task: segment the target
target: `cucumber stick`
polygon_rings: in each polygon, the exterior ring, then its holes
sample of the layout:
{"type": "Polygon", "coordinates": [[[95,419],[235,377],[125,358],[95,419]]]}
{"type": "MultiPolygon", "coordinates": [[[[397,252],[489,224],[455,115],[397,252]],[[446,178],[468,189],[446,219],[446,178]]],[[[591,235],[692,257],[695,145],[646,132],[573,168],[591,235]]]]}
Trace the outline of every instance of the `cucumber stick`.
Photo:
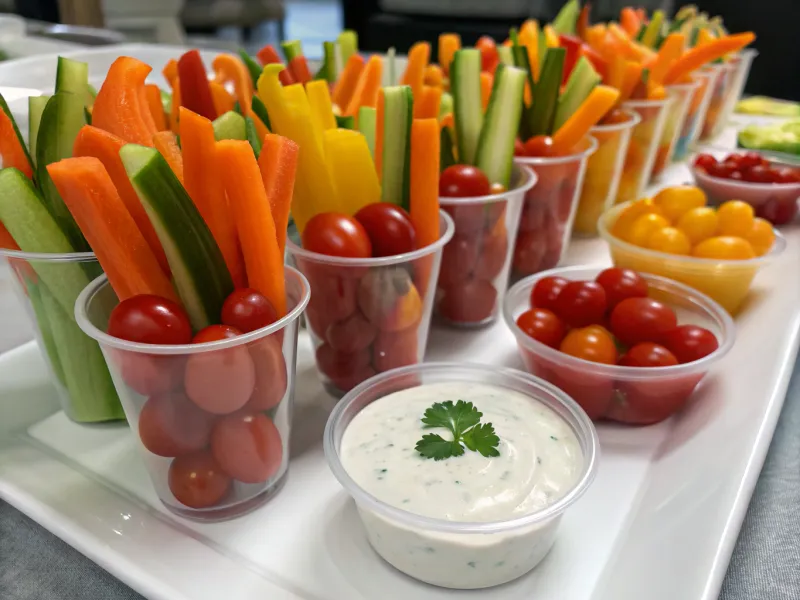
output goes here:
{"type": "Polygon", "coordinates": [[[513,66],[515,63],[514,59],[514,55],[511,46],[499,45],[497,48],[500,62],[506,65],[513,66]]]}
{"type": "Polygon", "coordinates": [[[62,385],[66,386],[66,378],[55,341],[48,313],[44,305],[40,288],[44,284],[38,284],[26,277],[25,282],[26,291],[31,304],[41,337],[41,341],[53,372],[62,385]]]}
{"type": "Polygon", "coordinates": [[[293,40],[291,41],[282,42],[281,45],[287,64],[295,58],[303,55],[302,43],[298,40],[293,40]]]}
{"type": "Polygon", "coordinates": [[[254,152],[257,159],[260,155],[262,146],[262,141],[259,137],[254,120],[250,117],[245,117],[245,125],[246,137],[254,152]]]}
{"type": "Polygon", "coordinates": [[[377,118],[377,112],[376,108],[364,106],[359,108],[358,119],[358,129],[364,136],[367,142],[371,154],[374,160],[375,152],[377,118]]]}
{"type": "Polygon", "coordinates": [[[653,14],[651,19],[641,39],[641,43],[650,48],[654,48],[658,37],[661,31],[661,27],[665,17],[665,14],[663,10],[656,10],[653,14]]]}
{"type": "Polygon", "coordinates": [[[540,75],[533,91],[533,101],[529,113],[528,128],[530,136],[541,135],[550,135],[555,117],[566,52],[565,48],[551,48],[547,50],[540,75]]]}
{"type": "Polygon", "coordinates": [[[557,34],[568,35],[575,35],[577,21],[580,11],[580,3],[576,0],[568,0],[562,7],[552,23],[552,27],[557,34]]]}
{"type": "Polygon", "coordinates": [[[457,163],[453,152],[453,141],[450,128],[446,126],[440,128],[440,173],[449,167],[457,163]]]}
{"type": "Polygon", "coordinates": [[[341,66],[342,62],[340,49],[337,42],[323,41],[323,51],[324,53],[322,66],[316,75],[314,79],[322,79],[332,83],[336,82],[341,71],[341,66]]]}
{"type": "Polygon", "coordinates": [[[392,86],[384,89],[384,110],[382,168],[382,201],[396,204],[408,210],[409,206],[410,182],[410,140],[413,109],[413,94],[410,86],[392,86]]]}
{"type": "Polygon", "coordinates": [[[208,227],[189,196],[162,156],[154,149],[128,143],[121,149],[120,155],[129,177],[165,251],[173,276],[175,288],[186,309],[194,330],[198,330],[219,321],[223,302],[233,290],[232,279],[221,252],[208,227]]]}
{"type": "Polygon", "coordinates": [[[1,93],[0,95],[0,109],[4,112],[11,122],[20,145],[28,160],[32,167],[34,163],[19,129],[15,119],[9,107],[1,93]]]}
{"type": "Polygon", "coordinates": [[[576,64],[559,99],[554,120],[553,131],[557,131],[580,106],[602,79],[585,56],[581,56],[576,64]]]}
{"type": "Polygon", "coordinates": [[[438,117],[440,119],[447,114],[452,114],[454,107],[453,98],[451,94],[447,92],[443,92],[441,98],[440,109],[438,117]]]}
{"type": "Polygon", "coordinates": [[[335,117],[337,128],[343,129],[354,130],[356,129],[355,118],[352,116],[342,116],[336,115],[335,117]]]}
{"type": "Polygon", "coordinates": [[[475,165],[484,172],[491,183],[499,183],[507,188],[510,182],[515,142],[521,117],[526,73],[523,69],[500,64],[495,72],[494,83],[479,141],[475,165]]]}
{"type": "Polygon", "coordinates": [[[265,105],[262,101],[258,96],[253,96],[252,101],[251,108],[253,112],[262,122],[268,129],[272,129],[271,122],[267,109],[265,105]]]}
{"type": "Polygon", "coordinates": [[[40,126],[42,115],[50,96],[32,96],[28,98],[28,115],[29,127],[28,134],[30,156],[35,159],[36,153],[36,143],[40,126]]]}
{"type": "Polygon", "coordinates": [[[356,32],[352,30],[344,30],[339,35],[337,39],[337,45],[339,49],[340,59],[342,65],[346,64],[350,57],[358,51],[358,36],[356,32]]]}
{"type": "Polygon", "coordinates": [[[83,62],[73,60],[59,56],[57,64],[55,92],[65,92],[74,94],[83,100],[84,106],[91,106],[94,102],[94,97],[91,92],[88,80],[88,64],[83,62]]]}
{"type": "Polygon", "coordinates": [[[397,69],[396,50],[394,47],[390,47],[387,51],[384,63],[382,87],[386,87],[395,86],[397,83],[397,69]]]}
{"type": "Polygon", "coordinates": [[[247,140],[245,119],[242,115],[234,111],[230,111],[213,120],[213,125],[216,141],[229,139],[234,140],[247,140]]]}
{"type": "Polygon", "coordinates": [[[251,77],[254,86],[257,86],[257,82],[262,72],[262,67],[244,50],[240,50],[239,55],[242,61],[245,65],[251,77]]]}
{"type": "Polygon", "coordinates": [[[483,116],[480,75],[481,71],[481,54],[479,50],[470,48],[456,51],[453,58],[450,69],[451,92],[454,104],[454,116],[459,162],[463,164],[475,164],[477,149],[483,122],[483,116]]]}

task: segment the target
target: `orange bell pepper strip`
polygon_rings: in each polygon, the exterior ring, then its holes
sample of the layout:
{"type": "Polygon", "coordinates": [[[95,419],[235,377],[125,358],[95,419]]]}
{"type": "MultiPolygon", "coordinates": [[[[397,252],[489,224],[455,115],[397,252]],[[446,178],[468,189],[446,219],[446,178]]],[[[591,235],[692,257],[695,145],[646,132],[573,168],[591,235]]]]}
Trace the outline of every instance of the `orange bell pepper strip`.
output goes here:
{"type": "Polygon", "coordinates": [[[589,2],[586,2],[583,6],[576,22],[576,34],[581,40],[585,40],[586,32],[590,26],[590,13],[591,7],[589,2]]]}
{"type": "Polygon", "coordinates": [[[626,7],[621,10],[620,17],[620,26],[631,38],[637,35],[641,27],[641,22],[634,8],[626,7]]]}
{"type": "Polygon", "coordinates": [[[438,119],[441,105],[442,89],[438,87],[424,85],[419,99],[413,105],[414,119],[438,119]]]}
{"type": "Polygon", "coordinates": [[[165,79],[171,87],[175,87],[175,80],[178,76],[178,62],[174,59],[170,59],[163,69],[162,74],[165,79]]]}
{"type": "Polygon", "coordinates": [[[755,40],[755,36],[751,31],[733,35],[725,36],[701,46],[696,46],[686,52],[672,64],[664,78],[664,84],[668,85],[677,82],[684,76],[689,74],[708,63],[745,47],[755,40]]]}
{"type": "Polygon", "coordinates": [[[591,92],[587,98],[579,107],[555,133],[552,137],[553,143],[553,151],[558,155],[566,155],[586,136],[591,128],[598,123],[615,104],[620,95],[618,90],[605,85],[598,85],[591,92]]]}
{"type": "Polygon", "coordinates": [[[4,110],[0,109],[0,168],[13,167],[18,169],[29,179],[33,177],[33,170],[26,151],[17,135],[15,127],[10,117],[6,114],[4,110]]]}
{"type": "Polygon", "coordinates": [[[649,66],[649,79],[660,84],[671,66],[684,52],[685,40],[685,35],[678,33],[672,33],[667,36],[663,43],[654,60],[649,66]]]}
{"type": "Polygon", "coordinates": [[[641,81],[642,77],[643,67],[639,62],[624,60],[620,84],[618,88],[620,92],[620,96],[618,100],[618,104],[630,99],[637,86],[641,81]]]}
{"type": "Polygon", "coordinates": [[[274,134],[268,134],[264,139],[258,162],[264,186],[270,206],[276,229],[276,234],[280,255],[284,254],[288,223],[292,200],[299,153],[299,146],[288,138],[274,134]]]}
{"type": "Polygon", "coordinates": [[[455,52],[461,48],[461,39],[459,35],[454,33],[443,33],[439,35],[438,44],[438,62],[445,74],[449,74],[449,69],[453,59],[455,52]]]}
{"type": "Polygon", "coordinates": [[[236,98],[241,108],[243,116],[250,116],[253,91],[253,84],[252,79],[246,67],[240,59],[230,54],[220,54],[214,60],[212,65],[216,76],[217,83],[230,83],[234,86],[236,98]]]}
{"type": "Polygon", "coordinates": [[[184,183],[184,175],[183,158],[181,150],[177,142],[177,135],[171,131],[165,131],[154,134],[153,142],[155,149],[163,156],[170,168],[182,184],[184,183]]]}
{"type": "Polygon", "coordinates": [[[401,79],[401,83],[410,86],[415,96],[419,93],[422,88],[425,70],[430,60],[430,56],[431,48],[429,42],[416,42],[409,51],[407,67],[401,79]]]}
{"type": "Polygon", "coordinates": [[[381,86],[383,61],[381,57],[375,55],[370,58],[362,72],[349,104],[343,112],[344,116],[356,116],[360,107],[365,106],[375,108],[378,100],[378,91],[381,86]]]}
{"type": "Polygon", "coordinates": [[[218,115],[222,115],[235,109],[235,100],[223,85],[215,81],[211,81],[209,84],[215,110],[218,115]]]}
{"type": "Polygon", "coordinates": [[[180,84],[179,78],[175,78],[175,85],[173,88],[171,110],[169,119],[170,129],[176,136],[179,132],[179,120],[181,103],[180,84]]]}
{"type": "Polygon", "coordinates": [[[166,116],[164,112],[163,105],[161,101],[161,93],[159,87],[153,84],[146,84],[145,89],[148,107],[156,127],[157,131],[163,131],[168,129],[166,116]]]}
{"type": "Polygon", "coordinates": [[[353,54],[349,58],[345,67],[334,87],[332,99],[334,104],[338,106],[341,110],[345,110],[348,106],[358,84],[362,70],[364,69],[365,63],[364,58],[357,54],[353,54]]]}

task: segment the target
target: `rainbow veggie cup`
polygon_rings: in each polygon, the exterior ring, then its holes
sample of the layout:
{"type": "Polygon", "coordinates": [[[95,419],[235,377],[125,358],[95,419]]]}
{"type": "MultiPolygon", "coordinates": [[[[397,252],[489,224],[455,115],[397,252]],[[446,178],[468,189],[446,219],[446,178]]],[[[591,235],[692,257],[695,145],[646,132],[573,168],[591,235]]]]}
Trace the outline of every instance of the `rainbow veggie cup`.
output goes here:
{"type": "Polygon", "coordinates": [[[298,321],[310,298],[309,282],[297,270],[286,266],[287,315],[269,326],[232,338],[202,344],[164,345],[134,343],[106,334],[109,315],[119,302],[105,276],[98,277],[80,294],[75,305],[75,317],[80,328],[99,343],[159,500],[174,514],[200,521],[217,521],[238,517],[262,505],[280,488],[288,468],[290,431],[294,386],[298,321]]]}
{"type": "Polygon", "coordinates": [[[737,66],[733,61],[719,65],[712,65],[704,69],[719,68],[719,74],[714,86],[702,130],[700,136],[700,141],[706,142],[718,136],[727,123],[727,115],[725,113],[726,104],[731,93],[735,78],[735,73],[737,66]]]}
{"type": "Polygon", "coordinates": [[[681,162],[686,160],[700,133],[716,82],[719,75],[719,67],[715,67],[699,71],[693,75],[693,79],[699,83],[692,96],[687,114],[673,150],[672,162],[681,162]]]}
{"type": "Polygon", "coordinates": [[[684,84],[676,84],[667,86],[667,93],[674,99],[668,109],[666,120],[657,148],[651,175],[651,179],[659,177],[669,164],[677,139],[680,134],[687,116],[693,96],[701,84],[699,80],[684,84]]]}
{"type": "Polygon", "coordinates": [[[566,250],[570,237],[589,157],[597,150],[598,141],[590,136],[585,136],[575,153],[559,157],[515,157],[515,165],[531,167],[538,177],[537,185],[530,189],[525,195],[513,256],[512,271],[517,278],[554,267],[560,262],[566,250]]]}
{"type": "Polygon", "coordinates": [[[759,54],[756,49],[749,48],[741,51],[732,57],[731,62],[735,67],[732,78],[732,82],[723,111],[723,122],[727,123],[741,97],[745,87],[753,61],[759,54]]]}
{"type": "Polygon", "coordinates": [[[452,218],[440,210],[440,238],[434,243],[408,253],[393,256],[370,258],[347,258],[325,255],[305,250],[292,240],[287,240],[287,251],[293,262],[308,279],[311,287],[311,295],[306,315],[306,322],[314,344],[316,361],[325,387],[332,395],[339,396],[375,374],[395,368],[422,362],[426,345],[443,248],[453,236],[454,228],[452,218]]]}
{"type": "Polygon", "coordinates": [[[125,419],[124,413],[98,344],[82,332],[75,320],[74,313],[75,302],[84,287],[103,271],[93,253],[43,254],[0,249],[0,256],[6,259],[13,274],[13,286],[33,324],[36,339],[65,414],[78,424],[125,419]]]}
{"type": "Polygon", "coordinates": [[[436,311],[438,316],[454,326],[480,326],[492,322],[498,317],[506,288],[523,202],[527,193],[536,186],[537,176],[530,168],[515,165],[512,175],[510,189],[502,193],[470,198],[440,197],[441,208],[452,217],[455,225],[455,232],[451,241],[444,247],[441,267],[437,284],[436,311]]]}
{"type": "Polygon", "coordinates": [[[589,158],[573,229],[576,235],[597,235],[597,222],[602,213],[613,204],[616,197],[633,128],[641,121],[641,117],[633,111],[619,111],[625,114],[626,118],[624,122],[594,126],[589,133],[598,141],[598,150],[589,158]]]}

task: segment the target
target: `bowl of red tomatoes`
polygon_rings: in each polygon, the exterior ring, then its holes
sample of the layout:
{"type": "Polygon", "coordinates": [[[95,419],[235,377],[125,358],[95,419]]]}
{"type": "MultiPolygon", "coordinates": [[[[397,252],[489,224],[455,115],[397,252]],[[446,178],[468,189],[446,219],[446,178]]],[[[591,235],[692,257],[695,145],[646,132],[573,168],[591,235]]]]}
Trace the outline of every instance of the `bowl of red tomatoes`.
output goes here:
{"type": "Polygon", "coordinates": [[[757,152],[751,151],[729,153],[717,151],[712,151],[695,156],[691,168],[696,184],[707,194],[710,204],[721,204],[732,199],[742,200],[753,206],[757,216],[765,219],[776,225],[783,225],[793,220],[798,212],[798,200],[800,196],[800,168],[772,162],[757,152]]]}
{"type": "Polygon", "coordinates": [[[578,266],[551,270],[523,279],[509,290],[504,303],[504,319],[515,336],[526,368],[532,373],[556,385],[575,399],[593,420],[605,419],[635,425],[648,425],[664,420],[682,409],[711,367],[728,352],[734,342],[735,326],[727,312],[712,299],[683,284],[661,277],[625,269],[578,266]]]}

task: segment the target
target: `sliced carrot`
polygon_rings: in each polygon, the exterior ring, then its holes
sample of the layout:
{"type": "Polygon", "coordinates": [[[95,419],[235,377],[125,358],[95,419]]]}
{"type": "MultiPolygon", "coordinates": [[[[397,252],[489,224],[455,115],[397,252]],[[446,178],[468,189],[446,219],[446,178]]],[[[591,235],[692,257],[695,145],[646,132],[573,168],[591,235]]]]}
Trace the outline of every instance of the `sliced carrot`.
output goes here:
{"type": "MultiPolygon", "coordinates": [[[[262,65],[277,64],[284,64],[277,52],[272,45],[268,44],[258,51],[257,56],[262,65]]],[[[284,86],[292,85],[296,82],[288,69],[285,69],[279,73],[279,79],[284,86]]]]}
{"type": "Polygon", "coordinates": [[[47,170],[60,194],[95,253],[120,301],[141,294],[153,294],[177,302],[178,298],[170,282],[115,187],[111,178],[100,160],[94,157],[73,157],[46,166],[47,170]]]}
{"type": "Polygon", "coordinates": [[[249,72],[244,64],[239,58],[229,54],[220,54],[214,60],[212,64],[216,77],[216,81],[221,84],[230,83],[234,86],[235,94],[244,116],[250,116],[253,91],[253,83],[249,72]]]}
{"type": "Polygon", "coordinates": [[[484,111],[487,109],[493,85],[494,79],[493,75],[483,71],[480,73],[481,97],[482,107],[484,111]]]}
{"type": "Polygon", "coordinates": [[[18,137],[13,123],[10,117],[0,108],[0,168],[13,167],[21,171],[27,178],[33,178],[33,169],[25,150],[18,137]]]}
{"type": "Polygon", "coordinates": [[[165,274],[170,275],[170,270],[166,255],[151,222],[146,213],[138,196],[131,183],[119,154],[121,148],[126,144],[124,140],[110,133],[93,126],[87,125],[80,129],[74,143],[73,150],[73,157],[94,157],[100,161],[111,179],[121,199],[152,251],[165,274]]]}
{"type": "Polygon", "coordinates": [[[426,67],[424,75],[424,84],[429,86],[444,87],[444,75],[442,69],[439,65],[431,63],[426,67]]]}
{"type": "Polygon", "coordinates": [[[215,109],[218,115],[222,115],[235,109],[235,101],[233,97],[221,83],[212,80],[209,84],[215,109]]]}
{"type": "Polygon", "coordinates": [[[672,33],[667,36],[662,45],[653,62],[649,67],[649,79],[661,83],[671,65],[680,57],[684,50],[685,36],[679,33],[672,33]]]}
{"type": "Polygon", "coordinates": [[[11,250],[15,250],[19,251],[21,249],[6,228],[2,222],[0,222],[0,248],[11,250]]]}
{"type": "Polygon", "coordinates": [[[408,59],[407,66],[401,81],[402,84],[409,85],[416,96],[422,88],[424,80],[424,72],[430,60],[430,56],[431,48],[429,42],[417,42],[411,48],[408,53],[408,59]]]}
{"type": "Polygon", "coordinates": [[[375,108],[377,103],[378,94],[382,81],[382,73],[383,61],[380,56],[373,55],[369,60],[366,66],[362,71],[355,89],[350,101],[344,113],[345,116],[356,116],[360,107],[365,106],[375,108]]]}
{"type": "Polygon", "coordinates": [[[146,84],[145,90],[148,106],[155,125],[158,131],[164,131],[168,129],[166,117],[161,100],[161,93],[159,87],[153,84],[146,84]]]}
{"type": "Polygon", "coordinates": [[[453,113],[448,113],[444,115],[440,121],[440,129],[444,127],[450,127],[452,130],[454,127],[454,118],[453,113]]]}
{"type": "Polygon", "coordinates": [[[449,74],[450,65],[454,56],[455,52],[461,48],[461,39],[459,35],[454,33],[443,33],[439,35],[438,44],[438,61],[445,74],[449,74]]]}
{"type": "Polygon", "coordinates": [[[235,287],[246,287],[246,275],[236,231],[236,226],[228,209],[221,170],[217,160],[214,132],[211,121],[184,108],[180,109],[180,133],[181,137],[185,187],[209,228],[221,251],[232,277],[235,287]]]}
{"type": "Polygon", "coordinates": [[[175,80],[175,85],[173,88],[170,118],[170,130],[177,135],[179,132],[179,110],[181,106],[180,82],[178,77],[175,80]]]}
{"type": "Polygon", "coordinates": [[[442,88],[432,86],[424,85],[418,101],[414,102],[413,111],[415,119],[426,119],[431,118],[438,119],[441,104],[442,88]]]}
{"type": "Polygon", "coordinates": [[[701,46],[696,46],[683,54],[679,59],[674,62],[664,77],[664,84],[668,85],[679,81],[683,76],[687,75],[711,61],[721,58],[727,54],[738,51],[748,45],[756,38],[752,31],[723,37],[701,46]]]}
{"type": "Polygon", "coordinates": [[[276,235],[279,251],[282,257],[285,249],[286,237],[298,161],[299,147],[296,143],[285,137],[274,134],[268,134],[264,139],[258,162],[264,186],[270,206],[276,230],[276,235]]]}
{"type": "Polygon", "coordinates": [[[415,230],[417,246],[422,247],[429,245],[438,240],[440,235],[439,226],[439,147],[440,141],[439,124],[436,119],[413,119],[411,131],[410,199],[410,217],[415,230]]]}
{"type": "Polygon", "coordinates": [[[345,67],[339,79],[336,83],[333,92],[332,101],[343,110],[348,106],[358,84],[361,73],[364,68],[365,64],[364,58],[357,54],[353,54],[349,58],[345,67]]]}
{"type": "Polygon", "coordinates": [[[620,26],[628,35],[632,37],[636,35],[641,27],[641,23],[634,9],[630,7],[626,7],[621,10],[620,17],[620,26]]]}
{"type": "Polygon", "coordinates": [[[553,135],[553,149],[556,155],[567,154],[580,142],[593,126],[597,124],[614,105],[620,95],[618,90],[605,85],[598,85],[592,91],[587,98],[580,106],[553,135]]]}
{"type": "Polygon", "coordinates": [[[171,87],[175,87],[175,80],[178,76],[178,63],[176,59],[170,59],[163,69],[162,74],[170,86],[171,87]]]}
{"type": "Polygon", "coordinates": [[[112,64],[94,102],[92,117],[93,125],[114,134],[127,142],[152,147],[152,138],[157,131],[148,107],[144,100],[145,79],[152,69],[144,63],[131,57],[119,57],[112,64]]]}
{"type": "Polygon", "coordinates": [[[184,183],[184,177],[183,158],[181,150],[177,142],[177,138],[176,133],[169,131],[155,133],[153,140],[153,144],[156,149],[165,159],[173,172],[182,184],[184,183]]]}
{"type": "Polygon", "coordinates": [[[245,141],[225,140],[217,143],[217,155],[224,181],[224,188],[227,193],[242,248],[249,287],[257,290],[272,302],[280,318],[286,314],[286,303],[283,255],[279,249],[275,224],[258,164],[249,143],[245,141]]]}
{"type": "Polygon", "coordinates": [[[304,84],[312,80],[312,75],[309,69],[307,61],[304,55],[299,55],[294,57],[290,62],[289,60],[288,68],[293,77],[295,82],[304,84]]]}
{"type": "Polygon", "coordinates": [[[630,99],[637,86],[642,80],[643,67],[640,63],[633,61],[624,61],[620,86],[619,85],[620,96],[617,102],[620,103],[630,99]]]}
{"type": "Polygon", "coordinates": [[[385,102],[383,88],[380,88],[378,96],[378,100],[376,109],[376,128],[375,139],[374,160],[375,166],[379,179],[382,177],[382,158],[384,130],[384,109],[385,102]]]}

